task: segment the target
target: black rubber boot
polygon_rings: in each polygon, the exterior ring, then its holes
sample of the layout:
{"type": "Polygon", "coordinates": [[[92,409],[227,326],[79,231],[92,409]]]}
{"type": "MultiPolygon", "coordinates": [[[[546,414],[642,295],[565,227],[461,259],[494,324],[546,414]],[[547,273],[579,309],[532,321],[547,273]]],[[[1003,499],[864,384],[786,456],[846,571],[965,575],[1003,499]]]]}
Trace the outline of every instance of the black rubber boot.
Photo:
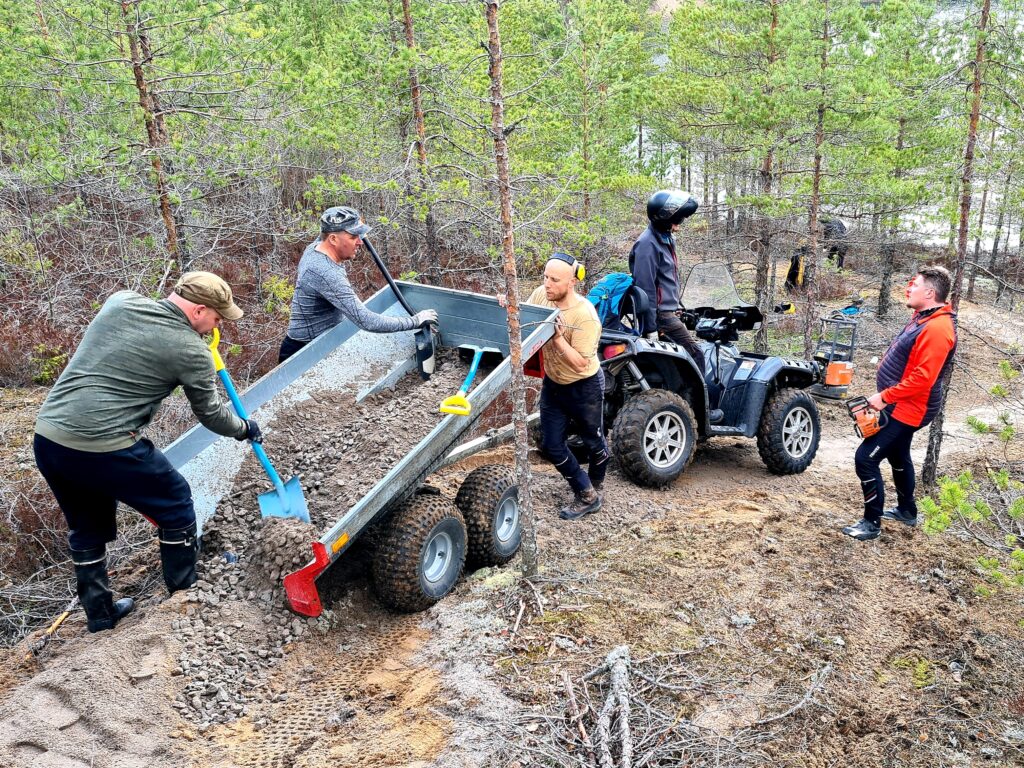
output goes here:
{"type": "Polygon", "coordinates": [[[882,515],[882,519],[896,521],[912,527],[917,525],[918,520],[917,515],[896,508],[885,510],[882,515]]]}
{"type": "Polygon", "coordinates": [[[843,528],[841,532],[859,541],[864,541],[876,539],[880,536],[881,530],[880,523],[873,522],[865,518],[854,524],[843,528]]]}
{"type": "Polygon", "coordinates": [[[185,589],[193,585],[197,581],[196,565],[199,548],[196,523],[181,529],[158,529],[163,574],[165,583],[170,593],[185,589]]]}
{"type": "Polygon", "coordinates": [[[105,546],[86,550],[70,550],[75,568],[78,597],[87,618],[87,629],[91,633],[112,629],[118,621],[134,609],[134,601],[130,598],[122,598],[115,603],[112,598],[106,566],[105,546]]]}
{"type": "Polygon", "coordinates": [[[578,519],[588,514],[597,512],[601,509],[602,503],[602,496],[593,488],[588,488],[581,493],[576,495],[572,503],[559,512],[559,518],[567,520],[573,520],[578,519]]]}

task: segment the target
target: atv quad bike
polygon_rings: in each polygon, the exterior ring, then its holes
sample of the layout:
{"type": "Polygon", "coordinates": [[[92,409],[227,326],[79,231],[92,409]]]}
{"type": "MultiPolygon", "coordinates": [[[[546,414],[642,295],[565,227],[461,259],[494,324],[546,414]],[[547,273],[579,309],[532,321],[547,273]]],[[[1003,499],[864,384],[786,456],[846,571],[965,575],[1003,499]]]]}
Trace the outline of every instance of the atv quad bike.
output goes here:
{"type": "MultiPolygon", "coordinates": [[[[705,375],[682,347],[667,341],[649,341],[630,333],[604,329],[598,350],[605,375],[605,426],[610,425],[610,447],[625,475],[640,485],[655,487],[671,483],[692,461],[698,441],[719,436],[756,437],[759,454],[769,471],[779,475],[802,473],[814,459],[820,439],[820,418],[809,388],[822,379],[819,363],[741,352],[736,345],[740,332],[759,329],[764,317],[758,308],[740,299],[727,266],[719,261],[699,264],[691,270],[681,296],[683,321],[696,336],[705,356],[705,375]]],[[[623,315],[629,321],[628,309],[623,315]]]]}

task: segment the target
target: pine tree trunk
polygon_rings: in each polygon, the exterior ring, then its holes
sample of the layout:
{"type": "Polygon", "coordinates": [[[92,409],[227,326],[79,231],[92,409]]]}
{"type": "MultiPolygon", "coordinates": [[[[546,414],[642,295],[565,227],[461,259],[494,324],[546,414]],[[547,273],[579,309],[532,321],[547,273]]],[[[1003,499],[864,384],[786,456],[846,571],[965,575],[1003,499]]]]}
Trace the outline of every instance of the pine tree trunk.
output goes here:
{"type": "Polygon", "coordinates": [[[636,168],[638,173],[642,171],[643,167],[644,137],[644,127],[642,119],[638,119],[637,128],[637,138],[638,142],[637,159],[637,164],[636,168]]]}
{"type": "MultiPolygon", "coordinates": [[[[771,258],[772,223],[769,217],[763,213],[758,216],[758,237],[755,243],[756,259],[755,278],[755,302],[763,314],[767,316],[774,286],[770,285],[769,278],[771,258]]],[[[769,25],[767,62],[769,76],[778,58],[778,52],[776,48],[776,36],[778,25],[778,0],[768,0],[770,18],[769,25]]],[[[764,156],[759,173],[760,191],[766,202],[772,193],[774,147],[770,146],[764,156]]],[[[755,351],[765,355],[768,350],[768,323],[764,322],[756,333],[754,343],[755,351]]],[[[769,86],[764,88],[766,99],[772,95],[773,89],[769,86]]]]}
{"type": "MultiPolygon", "coordinates": [[[[425,259],[419,259],[416,266],[418,272],[430,271],[434,283],[440,283],[436,227],[432,207],[428,199],[428,186],[429,178],[424,111],[422,100],[422,91],[415,57],[409,71],[410,96],[417,139],[416,140],[418,179],[418,202],[426,206],[425,221],[428,252],[425,259]]],[[[415,37],[410,0],[402,0],[403,24],[407,48],[415,55],[415,37]]]]}
{"type": "MultiPolygon", "coordinates": [[[[420,243],[416,213],[416,190],[415,171],[406,159],[402,167],[403,191],[405,200],[403,205],[406,222],[404,236],[406,250],[410,257],[410,268],[420,272],[420,243]]],[[[398,111],[397,118],[398,144],[404,157],[409,146],[409,137],[410,123],[404,112],[398,111]]],[[[399,38],[396,31],[398,24],[395,14],[393,1],[389,0],[387,5],[389,42],[392,48],[398,48],[399,38]]]]}
{"type": "MultiPolygon", "coordinates": [[[[770,282],[772,223],[767,215],[760,213],[757,218],[758,237],[754,242],[756,256],[755,277],[755,302],[765,316],[769,312],[774,286],[770,282]]],[[[770,18],[767,42],[767,70],[769,77],[779,56],[776,46],[776,36],[778,25],[778,0],[768,0],[770,18]]],[[[759,173],[760,191],[766,202],[772,193],[774,147],[770,145],[762,161],[759,173]]],[[[754,341],[755,351],[764,355],[768,350],[768,323],[764,322],[757,331],[754,341]]],[[[769,84],[763,89],[767,101],[774,92],[769,84]]]]}
{"type": "MultiPolygon", "coordinates": [[[[896,241],[898,229],[898,217],[894,217],[886,229],[882,250],[883,260],[883,269],[880,281],[877,309],[879,319],[887,319],[891,305],[892,281],[895,273],[896,251],[896,241]]],[[[901,163],[906,125],[906,120],[903,116],[898,119],[898,129],[896,143],[897,162],[892,175],[897,181],[903,177],[904,173],[901,163]]]]}
{"type": "Polygon", "coordinates": [[[829,9],[828,0],[823,3],[824,13],[823,28],[821,40],[822,46],[819,75],[822,81],[821,100],[817,107],[815,127],[813,173],[809,220],[809,253],[806,258],[804,281],[807,302],[806,313],[804,320],[804,357],[810,359],[814,350],[814,331],[817,324],[818,310],[816,276],[819,253],[819,216],[822,169],[822,156],[824,141],[824,125],[826,110],[824,86],[825,74],[829,66],[828,55],[830,42],[829,9]]]}
{"type": "MultiPolygon", "coordinates": [[[[970,301],[974,301],[974,288],[979,265],[981,242],[983,236],[987,201],[990,182],[990,178],[987,173],[984,181],[979,213],[978,231],[974,245],[973,261],[970,272],[966,297],[970,301]]],[[[992,155],[995,145],[996,129],[993,125],[989,147],[989,154],[992,155]]]]}
{"type": "Polygon", "coordinates": [[[121,5],[133,74],[146,129],[154,184],[160,213],[166,232],[168,259],[158,290],[162,293],[165,285],[174,273],[187,271],[190,262],[184,242],[175,207],[171,200],[168,177],[172,172],[169,163],[165,165],[160,153],[169,145],[169,138],[158,94],[149,83],[143,66],[144,62],[152,62],[153,56],[145,30],[139,26],[138,9],[138,0],[124,0],[121,5]]]}
{"type": "Polygon", "coordinates": [[[508,329],[510,341],[510,362],[512,370],[511,392],[513,404],[513,417],[517,480],[523,529],[522,559],[524,575],[529,578],[536,575],[538,568],[538,556],[534,513],[531,494],[532,480],[528,455],[526,420],[525,380],[523,372],[521,325],[520,321],[518,280],[514,246],[513,214],[507,137],[504,124],[502,52],[498,20],[500,0],[485,0],[486,21],[489,35],[488,47],[491,106],[491,127],[496,165],[497,182],[499,195],[503,261],[508,314],[508,329]]]}
{"type": "MultiPolygon", "coordinates": [[[[973,64],[972,102],[964,155],[963,169],[960,185],[960,215],[956,256],[951,266],[953,278],[950,300],[954,310],[958,309],[963,283],[963,275],[966,262],[969,218],[970,214],[975,151],[982,98],[983,71],[986,55],[986,33],[990,16],[991,0],[983,0],[979,23],[975,58],[973,64]]],[[[930,427],[928,448],[922,472],[922,483],[931,487],[936,483],[938,471],[938,461],[941,450],[945,403],[949,393],[953,370],[944,386],[939,414],[930,427]]]]}
{"type": "Polygon", "coordinates": [[[1007,176],[1000,203],[992,248],[989,261],[989,271],[993,274],[998,276],[997,284],[996,305],[1002,298],[1006,289],[1008,276],[1005,270],[999,270],[999,248],[1004,220],[1007,213],[1006,204],[1011,191],[1012,173],[1012,162],[1010,167],[1007,171],[1007,176]]]}

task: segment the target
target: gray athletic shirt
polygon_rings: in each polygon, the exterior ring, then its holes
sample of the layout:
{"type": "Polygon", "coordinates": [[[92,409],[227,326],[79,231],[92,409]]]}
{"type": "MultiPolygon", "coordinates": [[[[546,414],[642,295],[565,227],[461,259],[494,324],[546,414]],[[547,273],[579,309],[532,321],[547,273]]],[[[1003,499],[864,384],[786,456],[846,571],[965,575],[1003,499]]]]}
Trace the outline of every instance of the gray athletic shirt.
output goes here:
{"type": "Polygon", "coordinates": [[[394,317],[378,314],[366,308],[355,293],[349,281],[345,266],[334,262],[326,255],[314,249],[322,241],[318,239],[306,247],[299,263],[297,283],[291,304],[291,313],[287,335],[295,341],[308,342],[329,330],[346,318],[365,331],[381,333],[412,330],[416,327],[412,317],[394,317]]]}

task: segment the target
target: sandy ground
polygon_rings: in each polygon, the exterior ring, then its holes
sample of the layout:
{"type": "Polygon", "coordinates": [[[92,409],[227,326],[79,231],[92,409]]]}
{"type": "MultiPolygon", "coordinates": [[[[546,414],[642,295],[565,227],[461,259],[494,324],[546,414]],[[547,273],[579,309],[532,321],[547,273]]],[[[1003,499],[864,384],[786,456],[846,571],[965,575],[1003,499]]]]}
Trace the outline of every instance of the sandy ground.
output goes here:
{"type": "MultiPolygon", "coordinates": [[[[530,587],[516,584],[515,565],[468,574],[452,595],[422,615],[396,615],[380,607],[373,597],[365,555],[356,554],[322,587],[331,598],[328,614],[320,623],[274,635],[281,655],[252,675],[260,694],[236,718],[200,725],[192,710],[173,706],[194,681],[181,672],[187,640],[180,628],[202,615],[218,654],[235,654],[270,637],[260,623],[279,615],[277,606],[208,605],[189,596],[144,599],[138,612],[109,633],[87,636],[80,613],[71,618],[42,653],[24,662],[24,646],[9,652],[0,710],[0,766],[78,766],[473,766],[541,764],[534,751],[547,748],[537,718],[566,711],[562,672],[576,680],[619,644],[628,644],[635,657],[716,645],[713,660],[692,662],[704,673],[729,680],[729,707],[719,691],[697,695],[681,712],[722,739],[793,704],[815,670],[832,670],[820,693],[750,749],[745,764],[820,766],[1024,765],[1024,692],[1018,671],[1024,660],[1024,610],[1018,593],[976,594],[978,546],[950,536],[929,537],[919,530],[887,527],[881,540],[862,545],[841,535],[837,528],[859,517],[859,489],[851,467],[856,441],[844,410],[822,406],[823,439],[813,466],[799,477],[768,475],[751,440],[723,439],[702,445],[690,470],[665,490],[640,489],[611,472],[603,512],[570,525],[553,512],[567,497],[566,487],[548,466],[535,462],[533,491],[543,571],[530,587]]],[[[988,405],[983,391],[1017,327],[1007,321],[977,329],[989,343],[962,341],[966,372],[955,381],[943,467],[952,470],[1001,457],[993,438],[971,436],[958,426],[969,410],[988,405]]],[[[451,496],[468,470],[486,461],[509,461],[507,449],[444,470],[431,481],[451,496]]]]}

